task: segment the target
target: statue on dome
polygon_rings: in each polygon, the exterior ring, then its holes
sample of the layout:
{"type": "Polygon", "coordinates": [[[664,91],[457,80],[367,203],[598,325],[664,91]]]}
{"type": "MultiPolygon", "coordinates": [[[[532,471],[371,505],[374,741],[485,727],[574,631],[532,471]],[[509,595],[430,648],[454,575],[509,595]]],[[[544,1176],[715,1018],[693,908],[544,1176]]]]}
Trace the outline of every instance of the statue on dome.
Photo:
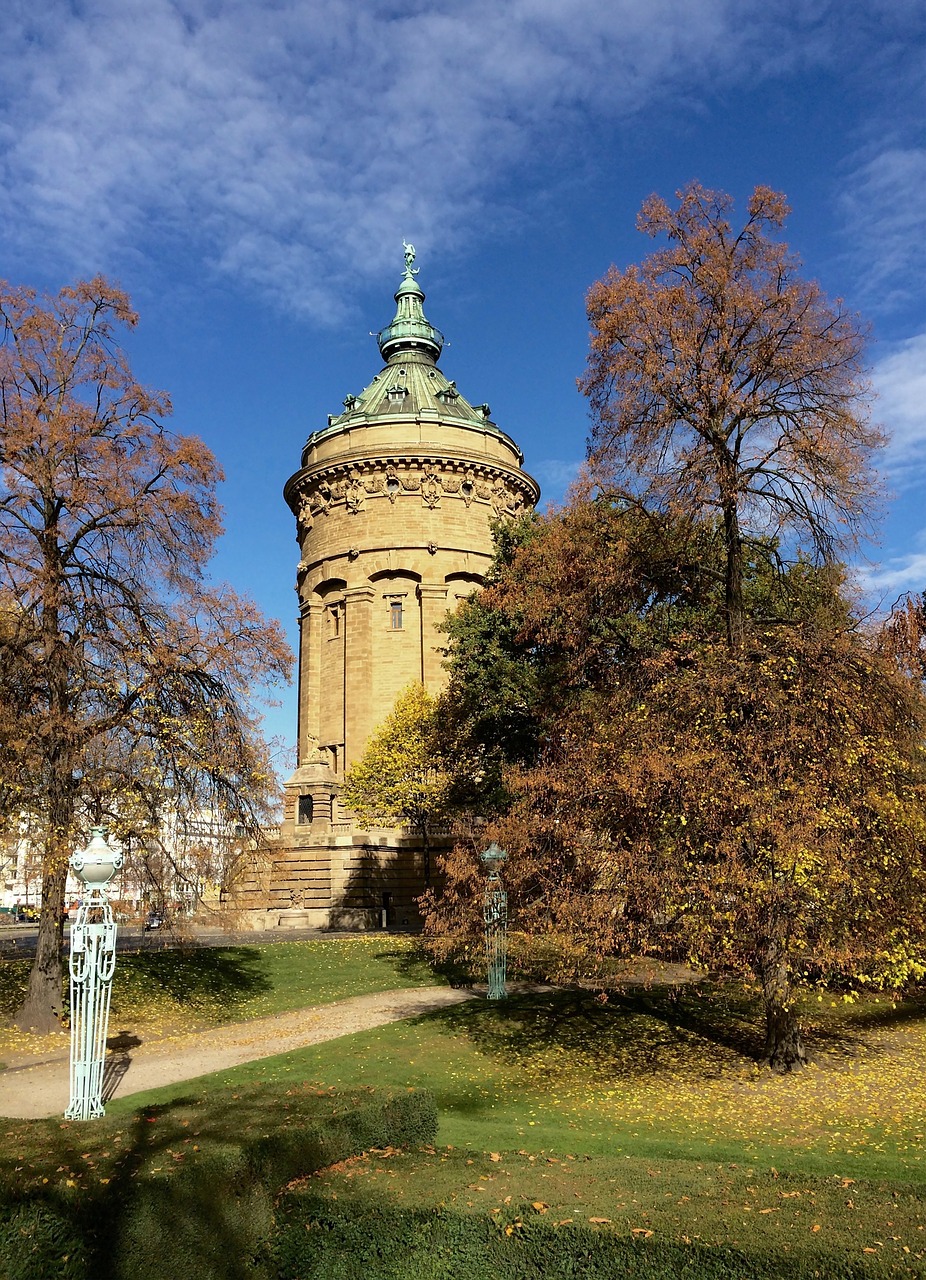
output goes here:
{"type": "Polygon", "coordinates": [[[403,245],[405,264],[405,273],[408,275],[414,275],[418,274],[418,269],[413,267],[416,256],[415,248],[413,244],[407,243],[403,239],[403,245]]]}

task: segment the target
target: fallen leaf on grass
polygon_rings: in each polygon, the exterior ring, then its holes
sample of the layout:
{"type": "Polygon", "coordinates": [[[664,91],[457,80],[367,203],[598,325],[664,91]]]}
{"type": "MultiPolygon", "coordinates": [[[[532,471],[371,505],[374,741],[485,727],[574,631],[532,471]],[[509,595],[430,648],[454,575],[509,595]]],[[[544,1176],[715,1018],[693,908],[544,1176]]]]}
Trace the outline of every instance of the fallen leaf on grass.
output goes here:
{"type": "Polygon", "coordinates": [[[489,1156],[490,1160],[494,1162],[498,1162],[502,1159],[500,1153],[496,1152],[491,1152],[489,1156]]]}
{"type": "Polygon", "coordinates": [[[587,1220],[593,1224],[610,1224],[612,1220],[607,1218],[599,1217],[592,1217],[587,1220]]]}
{"type": "Polygon", "coordinates": [[[532,1208],[537,1212],[542,1214],[547,1212],[549,1205],[539,1201],[532,1202],[532,1208]]]}
{"type": "Polygon", "coordinates": [[[631,1229],[631,1234],[645,1238],[650,1238],[654,1234],[653,1230],[646,1228],[638,1227],[631,1229]]]}

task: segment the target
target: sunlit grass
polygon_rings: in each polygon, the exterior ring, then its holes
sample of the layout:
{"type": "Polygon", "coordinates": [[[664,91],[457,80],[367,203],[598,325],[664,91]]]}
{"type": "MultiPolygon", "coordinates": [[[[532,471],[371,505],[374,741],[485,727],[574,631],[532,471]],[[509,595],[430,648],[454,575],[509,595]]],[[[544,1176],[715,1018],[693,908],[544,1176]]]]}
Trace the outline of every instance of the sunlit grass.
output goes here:
{"type": "Polygon", "coordinates": [[[600,1003],[585,993],[549,992],[514,998],[497,1007],[477,1001],[224,1072],[204,1080],[115,1104],[113,1110],[198,1090],[238,1091],[262,1080],[278,1087],[288,1080],[320,1089],[366,1085],[425,1086],[435,1095],[441,1120],[437,1151],[367,1157],[310,1180],[291,1212],[315,1214],[331,1194],[364,1208],[489,1214],[501,1231],[540,1217],[569,1229],[616,1231],[642,1241],[661,1240],[794,1258],[796,1275],[812,1275],[820,1260],[854,1258],[867,1274],[922,1274],[926,1263],[926,1088],[926,1006],[920,999],[896,1006],[883,998],[852,1006],[815,1006],[808,1039],[816,1064],[804,1071],[778,1077],[758,1065],[754,1009],[735,993],[707,988],[679,995],[649,991],[600,1003]]]}
{"type": "MultiPolygon", "coordinates": [[[[613,1232],[646,1244],[743,1250],[750,1256],[793,1258],[794,1275],[842,1275],[845,1258],[863,1268],[858,1275],[921,1275],[926,1269],[926,1000],[921,996],[899,1003],[877,996],[853,1005],[808,994],[804,1017],[813,1066],[785,1077],[760,1067],[759,1012],[748,994],[707,984],[678,990],[642,989],[602,1001],[585,992],[539,991],[490,1006],[482,999],[109,1104],[106,1126],[85,1126],[88,1161],[112,1125],[117,1132],[139,1108],[184,1099],[232,1114],[255,1086],[324,1092],[368,1086],[427,1087],[436,1097],[441,1122],[436,1150],[369,1155],[311,1179],[293,1194],[287,1213],[320,1214],[332,1198],[366,1211],[480,1214],[513,1237],[541,1219],[561,1230],[613,1232]]],[[[354,963],[383,975],[382,985],[434,980],[410,951],[386,956],[382,939],[359,939],[355,947],[332,941],[313,954],[315,1002],[352,991],[354,963]]],[[[263,967],[261,984],[241,984],[236,1007],[260,1012],[298,990],[295,978],[277,977],[277,995],[262,985],[271,970],[263,967]]],[[[30,1146],[30,1125],[8,1125],[7,1139],[30,1146]]],[[[199,983],[200,999],[209,1008],[209,983],[199,983]]],[[[295,963],[295,952],[278,960],[282,972],[295,963]]]]}
{"type": "Polygon", "coordinates": [[[784,1077],[761,1068],[751,1051],[750,1025],[739,1021],[724,993],[691,993],[681,1000],[647,994],[602,1005],[585,993],[551,992],[514,998],[497,1007],[477,1001],[240,1067],[209,1079],[217,1086],[259,1080],[308,1079],[319,1087],[376,1084],[429,1087],[435,1095],[441,1115],[441,1140],[456,1146],[520,1148],[605,1153],[675,1152],[707,1159],[764,1160],[771,1165],[817,1171],[835,1168],[846,1176],[897,1176],[926,1183],[926,1093],[922,1073],[926,1055],[926,1006],[916,1002],[894,1008],[887,1002],[834,1009],[810,1037],[814,1065],[784,1077]]]}
{"type": "MultiPolygon", "coordinates": [[[[119,956],[115,972],[110,1023],[111,1030],[129,1029],[147,1042],[168,1035],[266,1016],[384,990],[430,985],[442,982],[421,956],[415,938],[369,934],[342,938],[324,938],[246,946],[149,950],[119,956]]],[[[61,1046],[62,1035],[39,1038],[19,1032],[9,1021],[23,995],[31,961],[26,960],[0,961],[0,1059],[23,1053],[45,1054],[61,1046]]]]}

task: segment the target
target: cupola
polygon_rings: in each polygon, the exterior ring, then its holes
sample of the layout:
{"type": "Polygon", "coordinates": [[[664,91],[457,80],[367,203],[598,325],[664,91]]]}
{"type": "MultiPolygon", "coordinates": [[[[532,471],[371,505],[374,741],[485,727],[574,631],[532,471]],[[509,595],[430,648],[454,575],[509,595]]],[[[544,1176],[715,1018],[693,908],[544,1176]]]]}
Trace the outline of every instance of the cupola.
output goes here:
{"type": "Polygon", "coordinates": [[[419,269],[414,268],[415,254],[414,246],[403,242],[405,257],[405,272],[401,283],[394,296],[397,306],[396,313],[391,323],[376,336],[383,359],[388,362],[394,357],[401,357],[405,352],[416,351],[427,353],[435,362],[439,357],[444,341],[443,334],[429,323],[423,312],[423,303],[426,296],[415,279],[419,269]]]}

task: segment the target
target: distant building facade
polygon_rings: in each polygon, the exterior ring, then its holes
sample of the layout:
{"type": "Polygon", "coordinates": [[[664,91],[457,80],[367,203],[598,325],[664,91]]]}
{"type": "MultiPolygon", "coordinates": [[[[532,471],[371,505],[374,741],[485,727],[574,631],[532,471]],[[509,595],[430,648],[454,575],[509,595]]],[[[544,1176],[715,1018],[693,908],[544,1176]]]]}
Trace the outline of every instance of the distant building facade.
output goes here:
{"type": "Polygon", "coordinates": [[[482,582],[493,553],[491,522],[534,507],[540,488],[523,469],[521,449],[492,420],[488,404],[472,405],[438,366],[444,337],[425,317],[412,246],[406,246],[406,263],[392,322],[376,336],[384,365],[360,394],[346,396],[342,411],[307,438],[299,469],[287,481],[283,494],[295,517],[300,554],[296,587],[299,599],[298,754],[296,771],[285,785],[283,819],[272,866],[261,887],[263,923],[328,925],[368,923],[414,924],[414,899],[423,889],[417,841],[399,832],[358,831],[337,800],[345,770],[361,756],[368,738],[391,711],[398,695],[415,680],[434,693],[443,686],[441,618],[482,582]]]}

